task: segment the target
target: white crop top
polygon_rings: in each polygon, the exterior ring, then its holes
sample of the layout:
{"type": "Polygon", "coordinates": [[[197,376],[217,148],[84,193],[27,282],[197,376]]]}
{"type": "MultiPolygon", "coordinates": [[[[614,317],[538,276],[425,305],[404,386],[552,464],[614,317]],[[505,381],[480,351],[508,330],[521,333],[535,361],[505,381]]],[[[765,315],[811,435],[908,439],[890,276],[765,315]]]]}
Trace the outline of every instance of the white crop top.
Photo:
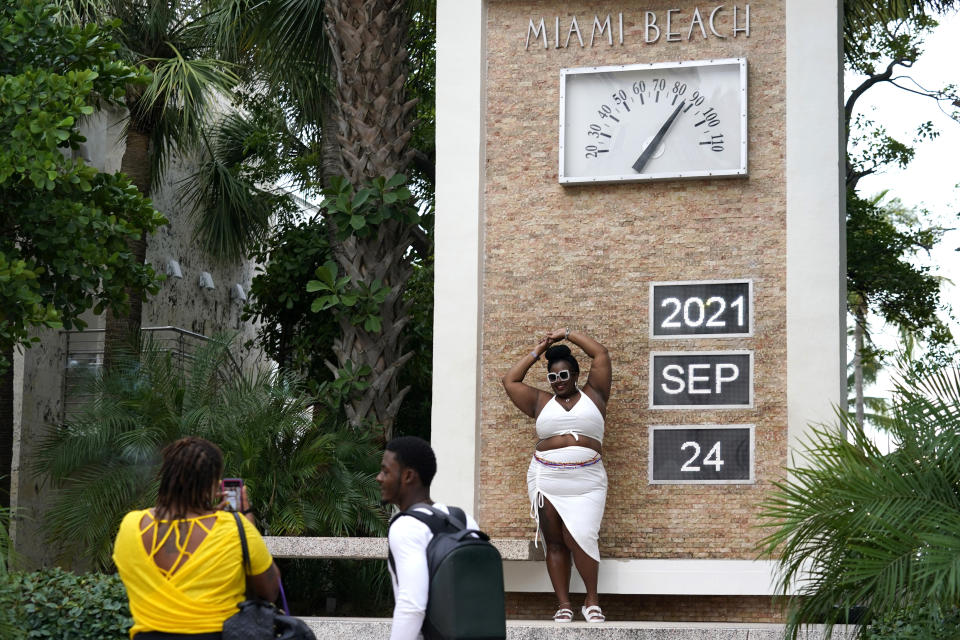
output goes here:
{"type": "Polygon", "coordinates": [[[579,435],[583,435],[593,438],[602,443],[604,431],[604,418],[595,404],[587,394],[581,391],[581,398],[568,412],[563,408],[555,396],[544,406],[536,421],[536,427],[538,438],[542,440],[557,435],[572,434],[577,440],[579,435]]]}

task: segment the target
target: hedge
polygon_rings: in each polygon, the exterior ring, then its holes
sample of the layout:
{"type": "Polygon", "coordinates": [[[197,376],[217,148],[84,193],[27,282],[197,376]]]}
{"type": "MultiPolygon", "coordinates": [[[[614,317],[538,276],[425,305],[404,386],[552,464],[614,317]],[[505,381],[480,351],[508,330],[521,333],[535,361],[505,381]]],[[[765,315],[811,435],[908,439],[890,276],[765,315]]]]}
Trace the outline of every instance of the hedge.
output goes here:
{"type": "Polygon", "coordinates": [[[132,622],[125,590],[118,576],[92,573],[78,575],[58,568],[29,573],[15,572],[0,576],[0,628],[10,640],[125,640],[132,622]]]}

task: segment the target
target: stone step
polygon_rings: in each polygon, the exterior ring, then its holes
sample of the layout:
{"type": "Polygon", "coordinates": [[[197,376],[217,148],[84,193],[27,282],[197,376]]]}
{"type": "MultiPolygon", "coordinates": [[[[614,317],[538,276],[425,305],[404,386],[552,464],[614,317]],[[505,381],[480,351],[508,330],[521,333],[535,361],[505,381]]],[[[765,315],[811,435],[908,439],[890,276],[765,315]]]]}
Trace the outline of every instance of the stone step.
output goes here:
{"type": "MultiPolygon", "coordinates": [[[[784,633],[784,625],[753,623],[706,623],[613,621],[600,624],[590,624],[583,622],[560,624],[549,621],[507,620],[507,640],[782,640],[784,633]]],[[[387,618],[357,618],[303,617],[319,640],[382,640],[389,637],[391,620],[387,618]]],[[[851,640],[855,637],[856,627],[836,627],[833,636],[834,640],[851,640]]],[[[822,627],[810,627],[799,635],[799,640],[822,640],[824,635],[822,627]]]]}

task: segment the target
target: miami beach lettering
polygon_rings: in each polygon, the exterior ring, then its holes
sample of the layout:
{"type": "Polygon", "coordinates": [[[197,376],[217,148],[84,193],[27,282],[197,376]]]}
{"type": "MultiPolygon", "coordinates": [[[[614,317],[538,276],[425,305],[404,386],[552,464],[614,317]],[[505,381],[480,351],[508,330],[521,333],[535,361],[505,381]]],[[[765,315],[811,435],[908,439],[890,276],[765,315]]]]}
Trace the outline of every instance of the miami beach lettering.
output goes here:
{"type": "MultiPolygon", "coordinates": [[[[669,9],[665,11],[645,11],[637,24],[642,26],[640,33],[645,43],[654,44],[662,39],[667,42],[689,41],[697,37],[705,39],[712,37],[724,39],[729,37],[750,36],[750,4],[726,9],[727,5],[718,5],[706,12],[694,7],[692,14],[679,9],[669,9]]],[[[567,48],[572,42],[582,48],[606,41],[608,46],[624,44],[624,15],[621,11],[613,17],[608,13],[602,21],[599,15],[594,15],[591,27],[585,19],[583,29],[575,15],[568,19],[554,16],[551,34],[545,18],[540,16],[538,23],[530,17],[526,38],[526,50],[542,41],[543,48],[567,48]],[[585,36],[589,30],[589,40],[585,36]]]]}

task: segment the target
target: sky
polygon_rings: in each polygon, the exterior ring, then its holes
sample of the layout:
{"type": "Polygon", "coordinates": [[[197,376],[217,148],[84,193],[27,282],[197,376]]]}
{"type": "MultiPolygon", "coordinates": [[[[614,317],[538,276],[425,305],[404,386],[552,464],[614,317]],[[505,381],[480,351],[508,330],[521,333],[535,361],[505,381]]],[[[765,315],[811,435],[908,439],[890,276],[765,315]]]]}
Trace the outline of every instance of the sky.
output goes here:
{"type": "MultiPolygon", "coordinates": [[[[905,139],[910,140],[917,124],[924,120],[932,120],[942,133],[937,140],[916,145],[916,158],[905,170],[891,169],[881,175],[868,177],[861,182],[861,191],[865,194],[888,188],[906,203],[919,205],[948,214],[953,223],[958,222],[955,215],[960,205],[958,154],[960,147],[960,123],[953,122],[934,105],[932,100],[922,98],[888,86],[879,86],[869,90],[861,100],[866,108],[874,108],[877,122],[882,122],[892,134],[904,134],[905,139]]],[[[949,83],[960,85],[960,74],[956,62],[960,48],[960,15],[940,18],[940,25],[927,41],[924,54],[909,73],[923,86],[934,87],[949,83]]],[[[952,236],[953,247],[960,245],[960,232],[952,236]]]]}
{"type": "MultiPolygon", "coordinates": [[[[960,123],[954,122],[936,107],[932,100],[912,95],[892,87],[880,86],[869,90],[859,102],[861,111],[869,110],[874,119],[885,126],[892,135],[906,141],[912,140],[917,124],[931,119],[941,133],[937,139],[917,144],[915,158],[906,169],[888,169],[883,173],[862,179],[859,186],[860,195],[869,196],[888,188],[889,195],[899,197],[906,205],[924,208],[936,215],[937,223],[957,230],[948,232],[929,258],[919,262],[933,265],[936,273],[953,281],[944,285],[941,299],[953,307],[955,315],[960,316],[960,252],[956,251],[960,244],[960,123]]],[[[909,72],[924,87],[937,87],[949,83],[960,85],[960,68],[956,63],[960,49],[960,14],[939,18],[940,25],[926,43],[924,54],[909,72]]],[[[891,329],[881,329],[879,341],[886,346],[896,345],[896,332],[891,329]]],[[[889,378],[882,378],[868,394],[887,395],[890,384],[889,378]]],[[[952,325],[954,335],[960,340],[960,326],[955,321],[952,325]]]]}

